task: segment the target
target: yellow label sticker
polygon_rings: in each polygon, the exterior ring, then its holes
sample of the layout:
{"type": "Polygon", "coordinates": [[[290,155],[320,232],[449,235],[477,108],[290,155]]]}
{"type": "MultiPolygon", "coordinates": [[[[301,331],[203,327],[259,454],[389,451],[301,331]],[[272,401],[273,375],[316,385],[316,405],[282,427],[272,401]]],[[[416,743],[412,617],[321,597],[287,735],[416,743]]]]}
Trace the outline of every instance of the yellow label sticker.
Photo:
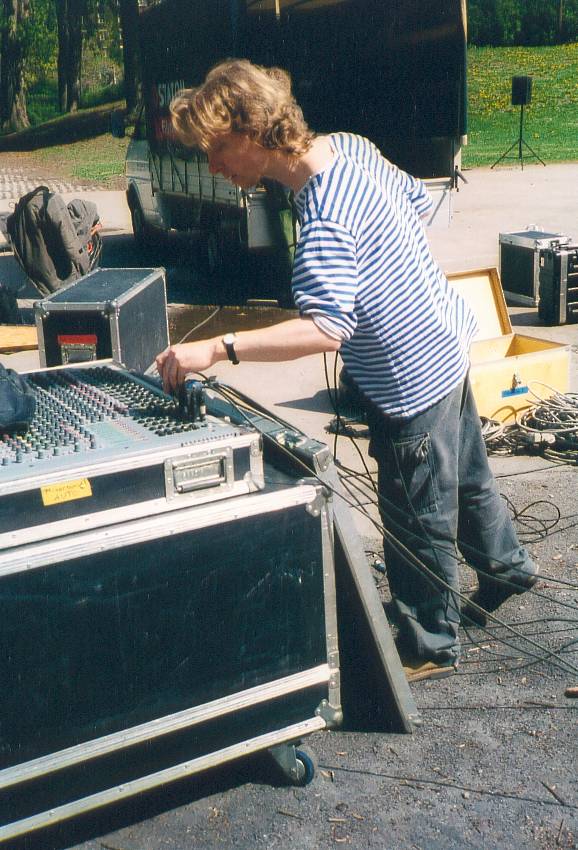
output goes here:
{"type": "Polygon", "coordinates": [[[92,496],[92,491],[90,482],[87,478],[82,478],[40,487],[44,506],[52,505],[92,496]]]}

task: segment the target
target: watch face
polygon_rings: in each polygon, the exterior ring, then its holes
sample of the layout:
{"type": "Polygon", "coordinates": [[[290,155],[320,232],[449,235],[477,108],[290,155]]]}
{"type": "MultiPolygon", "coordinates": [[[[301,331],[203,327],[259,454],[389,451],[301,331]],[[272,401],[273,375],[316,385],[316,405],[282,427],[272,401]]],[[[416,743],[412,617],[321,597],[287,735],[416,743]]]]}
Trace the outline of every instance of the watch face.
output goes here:
{"type": "Polygon", "coordinates": [[[226,345],[230,344],[234,344],[234,343],[236,339],[235,334],[231,333],[227,333],[223,338],[223,343],[226,345]]]}

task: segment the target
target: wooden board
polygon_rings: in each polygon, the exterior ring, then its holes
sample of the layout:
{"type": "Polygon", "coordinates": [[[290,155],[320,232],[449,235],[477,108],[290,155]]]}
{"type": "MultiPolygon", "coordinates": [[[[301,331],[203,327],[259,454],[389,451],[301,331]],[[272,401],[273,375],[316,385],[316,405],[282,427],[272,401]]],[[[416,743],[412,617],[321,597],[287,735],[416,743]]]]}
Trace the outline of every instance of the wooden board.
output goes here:
{"type": "Polygon", "coordinates": [[[35,326],[17,325],[0,325],[0,352],[9,353],[25,350],[32,350],[38,348],[37,331],[35,326]]]}

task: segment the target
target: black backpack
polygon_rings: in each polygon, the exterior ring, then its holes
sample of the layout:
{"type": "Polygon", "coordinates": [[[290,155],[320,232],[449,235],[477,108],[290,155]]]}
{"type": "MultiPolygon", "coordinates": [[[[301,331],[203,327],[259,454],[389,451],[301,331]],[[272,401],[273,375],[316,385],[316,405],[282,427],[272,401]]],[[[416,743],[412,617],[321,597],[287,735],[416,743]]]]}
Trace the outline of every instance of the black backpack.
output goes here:
{"type": "Polygon", "coordinates": [[[42,295],[48,295],[61,287],[78,279],[98,265],[102,246],[101,238],[98,233],[92,234],[92,229],[100,221],[95,203],[75,199],[67,205],[60,195],[52,192],[45,186],[39,186],[19,199],[13,212],[7,219],[6,224],[15,256],[29,278],[42,295]]]}
{"type": "Polygon", "coordinates": [[[0,432],[8,433],[26,429],[32,420],[35,410],[36,403],[35,394],[24,378],[11,369],[6,368],[0,363],[0,432]]]}

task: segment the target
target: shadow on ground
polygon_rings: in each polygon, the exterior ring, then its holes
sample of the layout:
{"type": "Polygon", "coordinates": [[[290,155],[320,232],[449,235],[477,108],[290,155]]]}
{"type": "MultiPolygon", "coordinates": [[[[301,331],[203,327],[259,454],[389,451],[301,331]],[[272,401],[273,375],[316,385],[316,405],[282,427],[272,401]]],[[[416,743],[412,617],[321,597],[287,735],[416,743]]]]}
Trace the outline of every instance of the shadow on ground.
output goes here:
{"type": "Polygon", "coordinates": [[[113,104],[108,104],[88,110],[83,110],[63,116],[40,125],[15,133],[0,136],[0,151],[27,151],[36,150],[57,145],[67,144],[96,137],[109,131],[111,127],[111,115],[124,111],[123,103],[120,101],[113,104]]]}

